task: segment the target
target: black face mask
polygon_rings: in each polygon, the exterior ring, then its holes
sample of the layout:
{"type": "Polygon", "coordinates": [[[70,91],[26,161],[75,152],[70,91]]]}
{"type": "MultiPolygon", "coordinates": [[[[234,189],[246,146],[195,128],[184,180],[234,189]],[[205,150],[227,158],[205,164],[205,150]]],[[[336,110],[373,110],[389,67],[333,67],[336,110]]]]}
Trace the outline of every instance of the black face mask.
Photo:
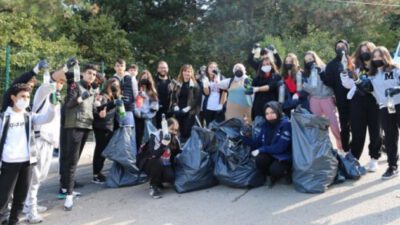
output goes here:
{"type": "Polygon", "coordinates": [[[243,71],[242,70],[238,70],[236,71],[235,72],[235,76],[239,78],[243,76],[243,71]]]}
{"type": "Polygon", "coordinates": [[[338,48],[337,47],[336,52],[337,57],[342,57],[343,55],[343,51],[345,55],[347,52],[346,53],[346,49],[342,48],[338,48]]]}
{"type": "Polygon", "coordinates": [[[384,66],[384,64],[383,60],[372,60],[371,64],[375,67],[379,68],[380,67],[384,66]]]}
{"type": "Polygon", "coordinates": [[[116,93],[117,91],[118,90],[116,86],[113,85],[110,87],[111,91],[111,92],[116,93]]]}
{"type": "Polygon", "coordinates": [[[361,61],[369,61],[371,58],[371,54],[368,52],[364,52],[362,53],[361,53],[359,57],[360,57],[361,61]]]}
{"type": "Polygon", "coordinates": [[[293,64],[284,64],[285,69],[287,70],[291,70],[293,68],[293,64]]]}
{"type": "Polygon", "coordinates": [[[315,61],[312,61],[305,63],[305,67],[306,69],[311,70],[313,65],[315,64],[315,61]]]}
{"type": "Polygon", "coordinates": [[[148,79],[143,79],[141,80],[140,81],[139,86],[146,86],[147,87],[150,83],[148,79]]]}

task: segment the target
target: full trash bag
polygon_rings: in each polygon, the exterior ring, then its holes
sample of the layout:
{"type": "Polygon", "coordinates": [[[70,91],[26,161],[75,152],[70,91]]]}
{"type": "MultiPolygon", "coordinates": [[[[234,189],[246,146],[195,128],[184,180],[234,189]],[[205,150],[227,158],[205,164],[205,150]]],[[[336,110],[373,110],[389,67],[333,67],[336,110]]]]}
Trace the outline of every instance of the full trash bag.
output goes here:
{"type": "Polygon", "coordinates": [[[109,173],[106,179],[106,186],[112,188],[124,187],[137,185],[145,183],[148,180],[146,175],[147,174],[136,171],[129,170],[122,166],[118,163],[114,162],[110,169],[109,173]]]}
{"type": "Polygon", "coordinates": [[[217,139],[218,149],[218,153],[214,171],[214,173],[220,183],[228,186],[240,188],[248,188],[257,187],[263,185],[265,181],[265,177],[256,169],[255,158],[251,157],[250,148],[244,145],[240,137],[240,131],[243,127],[243,123],[238,118],[233,118],[226,121],[213,128],[213,130],[217,139]]]}
{"type": "Polygon", "coordinates": [[[181,153],[176,156],[175,184],[175,189],[178,193],[182,193],[211,187],[217,185],[218,182],[213,173],[214,165],[213,157],[217,150],[217,145],[214,133],[210,130],[194,126],[191,131],[191,135],[183,147],[181,153]]]}
{"type": "Polygon", "coordinates": [[[135,135],[131,127],[124,126],[119,128],[114,132],[113,136],[106,147],[103,151],[102,155],[106,158],[115,162],[117,162],[122,166],[129,169],[129,168],[137,170],[136,165],[136,155],[137,153],[135,145],[132,146],[132,138],[135,139],[135,135]]]}
{"type": "Polygon", "coordinates": [[[338,173],[342,176],[343,176],[347,179],[357,180],[367,173],[366,169],[362,166],[360,164],[358,160],[350,153],[344,154],[336,152],[339,165],[338,173]]]}
{"type": "Polygon", "coordinates": [[[120,187],[136,185],[143,183],[147,181],[146,175],[140,172],[136,165],[136,155],[137,153],[135,145],[132,146],[132,142],[135,138],[132,128],[127,126],[123,126],[114,132],[113,136],[104,150],[102,154],[104,157],[114,162],[107,177],[106,182],[106,186],[114,188],[116,187],[120,187]]]}
{"type": "Polygon", "coordinates": [[[292,177],[294,186],[297,191],[308,193],[322,193],[326,191],[327,187],[333,183],[337,174],[338,168],[338,161],[334,155],[332,145],[329,138],[329,133],[328,129],[329,125],[329,121],[325,118],[314,115],[309,112],[305,109],[299,107],[292,112],[291,125],[292,125],[293,167],[293,173],[292,177]]]}

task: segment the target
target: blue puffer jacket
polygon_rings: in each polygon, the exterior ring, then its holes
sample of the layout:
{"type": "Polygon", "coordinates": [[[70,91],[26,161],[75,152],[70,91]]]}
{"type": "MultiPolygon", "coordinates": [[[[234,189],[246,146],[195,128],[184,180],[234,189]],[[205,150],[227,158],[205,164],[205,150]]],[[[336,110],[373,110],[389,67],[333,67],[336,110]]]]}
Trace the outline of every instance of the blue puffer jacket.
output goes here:
{"type": "Polygon", "coordinates": [[[252,150],[258,149],[262,153],[267,153],[271,155],[276,159],[281,161],[285,160],[289,161],[292,159],[291,130],[291,125],[289,119],[286,117],[282,117],[277,125],[273,126],[266,121],[263,126],[259,135],[254,139],[247,137],[242,137],[244,144],[249,145],[252,150]]]}

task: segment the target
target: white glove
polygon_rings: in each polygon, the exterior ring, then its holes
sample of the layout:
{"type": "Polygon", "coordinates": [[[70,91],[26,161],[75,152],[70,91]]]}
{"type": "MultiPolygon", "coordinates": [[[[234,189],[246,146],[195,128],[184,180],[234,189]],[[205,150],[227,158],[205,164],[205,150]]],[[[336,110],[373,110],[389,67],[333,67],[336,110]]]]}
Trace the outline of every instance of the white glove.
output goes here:
{"type": "Polygon", "coordinates": [[[134,111],[134,115],[139,118],[141,118],[141,113],[139,109],[135,108],[134,111]]]}
{"type": "Polygon", "coordinates": [[[188,106],[184,108],[181,110],[185,113],[187,113],[192,109],[190,108],[192,107],[188,106]]]}
{"type": "Polygon", "coordinates": [[[259,87],[253,87],[253,92],[256,93],[259,91],[259,87]]]}
{"type": "Polygon", "coordinates": [[[173,111],[180,111],[180,108],[177,106],[176,105],[173,109],[175,110],[173,111]]]}
{"type": "Polygon", "coordinates": [[[218,104],[217,108],[216,106],[216,111],[221,111],[223,109],[223,105],[222,104],[218,104]]]}
{"type": "Polygon", "coordinates": [[[167,146],[170,144],[171,140],[168,140],[162,139],[161,142],[162,145],[167,146]]]}
{"type": "Polygon", "coordinates": [[[254,149],[251,153],[251,154],[253,157],[257,157],[260,152],[257,148],[255,151],[254,149]]]}
{"type": "Polygon", "coordinates": [[[296,92],[292,97],[293,100],[298,100],[299,98],[298,94],[296,92]]]}

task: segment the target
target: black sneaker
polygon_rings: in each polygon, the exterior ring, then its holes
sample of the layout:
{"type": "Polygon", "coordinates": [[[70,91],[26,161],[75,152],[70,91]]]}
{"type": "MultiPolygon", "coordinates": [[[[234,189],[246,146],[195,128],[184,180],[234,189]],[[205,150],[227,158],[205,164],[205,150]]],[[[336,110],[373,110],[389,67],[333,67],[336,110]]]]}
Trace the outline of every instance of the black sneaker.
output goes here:
{"type": "Polygon", "coordinates": [[[382,175],[382,179],[385,180],[387,180],[395,177],[398,176],[398,172],[397,168],[393,167],[388,167],[388,168],[384,174],[382,175]]]}
{"type": "Polygon", "coordinates": [[[151,184],[150,189],[149,195],[153,197],[155,199],[163,198],[162,197],[161,193],[158,187],[153,185],[152,186],[151,184]]]}
{"type": "Polygon", "coordinates": [[[99,173],[99,174],[93,176],[93,178],[92,183],[99,184],[104,184],[106,180],[106,178],[103,174],[99,173]]]}

